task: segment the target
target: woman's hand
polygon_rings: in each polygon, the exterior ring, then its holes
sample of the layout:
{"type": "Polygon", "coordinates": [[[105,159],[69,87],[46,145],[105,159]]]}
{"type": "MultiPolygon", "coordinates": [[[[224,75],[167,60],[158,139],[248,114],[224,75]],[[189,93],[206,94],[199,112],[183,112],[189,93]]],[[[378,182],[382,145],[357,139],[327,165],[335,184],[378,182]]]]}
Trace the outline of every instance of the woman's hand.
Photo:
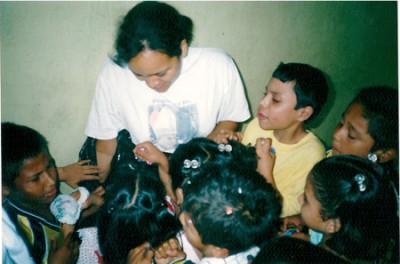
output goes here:
{"type": "Polygon", "coordinates": [[[91,160],[84,160],[62,167],[58,167],[58,171],[60,180],[65,182],[73,188],[77,188],[80,181],[87,180],[94,180],[98,179],[99,181],[99,176],[95,175],[97,173],[101,173],[104,171],[96,165],[87,165],[91,160]]]}

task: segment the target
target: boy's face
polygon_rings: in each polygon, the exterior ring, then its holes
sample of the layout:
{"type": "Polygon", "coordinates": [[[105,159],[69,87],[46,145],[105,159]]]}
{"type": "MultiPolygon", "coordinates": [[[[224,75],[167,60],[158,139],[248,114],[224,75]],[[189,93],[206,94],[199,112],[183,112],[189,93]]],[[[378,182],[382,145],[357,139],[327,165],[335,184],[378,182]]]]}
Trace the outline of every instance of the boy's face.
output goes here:
{"type": "Polygon", "coordinates": [[[213,247],[214,246],[202,244],[202,240],[196,228],[192,222],[191,218],[190,220],[190,215],[185,211],[184,211],[180,214],[179,218],[184,230],[184,232],[187,238],[191,245],[201,252],[203,258],[204,257],[212,257],[213,255],[212,249],[213,247]]]}
{"type": "Polygon", "coordinates": [[[266,89],[266,92],[259,105],[257,115],[259,122],[260,127],[265,130],[278,130],[287,129],[299,123],[298,118],[299,113],[295,108],[297,101],[296,95],[294,91],[295,82],[294,81],[283,83],[279,79],[272,77],[266,89]]]}
{"type": "Polygon", "coordinates": [[[57,169],[54,160],[49,155],[42,151],[38,156],[25,160],[19,173],[14,182],[14,187],[10,189],[10,197],[22,205],[28,208],[33,209],[40,207],[44,205],[47,206],[54,200],[59,191],[59,183],[57,169]]]}
{"type": "Polygon", "coordinates": [[[344,114],[343,113],[342,119],[339,124],[335,128],[333,137],[332,148],[333,155],[346,154],[350,154],[364,158],[367,158],[374,144],[373,138],[369,135],[368,131],[369,121],[363,117],[363,110],[361,105],[357,103],[352,103],[348,108],[344,114]]]}

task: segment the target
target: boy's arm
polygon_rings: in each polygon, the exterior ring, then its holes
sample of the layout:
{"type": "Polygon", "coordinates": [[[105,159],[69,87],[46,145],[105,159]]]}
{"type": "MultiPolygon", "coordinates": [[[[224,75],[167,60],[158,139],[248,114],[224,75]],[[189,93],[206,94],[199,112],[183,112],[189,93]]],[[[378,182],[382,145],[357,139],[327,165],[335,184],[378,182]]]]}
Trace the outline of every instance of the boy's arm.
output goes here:
{"type": "Polygon", "coordinates": [[[275,152],[271,145],[273,141],[269,138],[258,138],[256,141],[256,146],[255,144],[258,163],[257,170],[267,181],[269,183],[273,186],[274,189],[278,191],[275,182],[273,175],[273,171],[275,160],[275,152]]]}
{"type": "Polygon", "coordinates": [[[63,167],[58,167],[58,172],[60,181],[63,181],[73,188],[77,188],[80,181],[87,180],[95,180],[100,178],[95,174],[104,172],[99,166],[95,165],[87,165],[91,160],[83,160],[63,167]]]}

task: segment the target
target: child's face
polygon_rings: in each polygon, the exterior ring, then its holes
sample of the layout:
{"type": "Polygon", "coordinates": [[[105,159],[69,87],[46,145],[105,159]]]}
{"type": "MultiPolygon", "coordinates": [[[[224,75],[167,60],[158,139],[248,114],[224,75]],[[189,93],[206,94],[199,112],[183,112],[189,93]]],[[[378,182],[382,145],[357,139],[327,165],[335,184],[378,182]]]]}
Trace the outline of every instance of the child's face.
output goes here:
{"type": "Polygon", "coordinates": [[[203,244],[200,236],[191,219],[190,220],[190,215],[185,211],[184,211],[180,214],[179,218],[181,223],[183,227],[184,232],[187,238],[191,245],[201,252],[203,258],[204,257],[212,257],[213,255],[212,250],[212,246],[203,244]]]}
{"type": "Polygon", "coordinates": [[[305,190],[303,194],[299,196],[299,202],[301,205],[301,216],[303,220],[304,224],[313,229],[321,232],[325,232],[325,227],[326,223],[325,222],[320,215],[321,205],[314,195],[314,192],[311,185],[307,179],[305,190]]]}
{"type": "Polygon", "coordinates": [[[23,164],[19,174],[14,181],[15,186],[10,191],[10,196],[19,203],[29,208],[33,209],[41,206],[42,205],[49,205],[55,198],[58,193],[59,187],[57,169],[54,160],[44,152],[35,157],[26,159],[23,164]]]}
{"type": "Polygon", "coordinates": [[[259,105],[257,115],[259,122],[260,127],[266,130],[275,130],[286,129],[296,124],[297,125],[299,121],[297,121],[298,114],[298,110],[294,110],[297,103],[297,99],[294,90],[295,83],[294,81],[283,83],[279,79],[272,77],[267,87],[266,92],[259,105]]]}
{"type": "Polygon", "coordinates": [[[368,130],[369,121],[363,117],[363,110],[361,105],[357,103],[351,104],[343,115],[341,122],[335,128],[333,137],[332,148],[333,155],[346,154],[350,154],[364,158],[367,158],[374,144],[373,138],[369,135],[368,130]]]}

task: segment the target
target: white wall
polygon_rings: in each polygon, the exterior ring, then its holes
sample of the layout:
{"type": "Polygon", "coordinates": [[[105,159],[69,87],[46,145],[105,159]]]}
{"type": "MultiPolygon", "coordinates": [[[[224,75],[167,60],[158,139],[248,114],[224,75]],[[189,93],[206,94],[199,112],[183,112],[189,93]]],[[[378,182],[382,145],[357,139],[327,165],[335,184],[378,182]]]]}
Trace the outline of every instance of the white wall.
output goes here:
{"type": "MultiPolygon", "coordinates": [[[[397,87],[398,80],[397,59],[397,2],[201,2],[169,2],[194,20],[195,26],[195,38],[192,46],[218,47],[227,50],[236,61],[246,86],[253,113],[257,106],[272,72],[280,61],[308,63],[320,68],[329,75],[336,96],[332,95],[320,121],[314,124],[315,131],[326,143],[330,143],[333,129],[345,107],[358,89],[363,86],[384,84],[397,87]]],[[[98,73],[107,55],[112,53],[115,33],[118,21],[137,2],[1,2],[1,121],[10,121],[30,126],[44,134],[50,142],[50,148],[59,165],[64,165],[77,160],[79,150],[85,138],[84,131],[98,73]]]]}

